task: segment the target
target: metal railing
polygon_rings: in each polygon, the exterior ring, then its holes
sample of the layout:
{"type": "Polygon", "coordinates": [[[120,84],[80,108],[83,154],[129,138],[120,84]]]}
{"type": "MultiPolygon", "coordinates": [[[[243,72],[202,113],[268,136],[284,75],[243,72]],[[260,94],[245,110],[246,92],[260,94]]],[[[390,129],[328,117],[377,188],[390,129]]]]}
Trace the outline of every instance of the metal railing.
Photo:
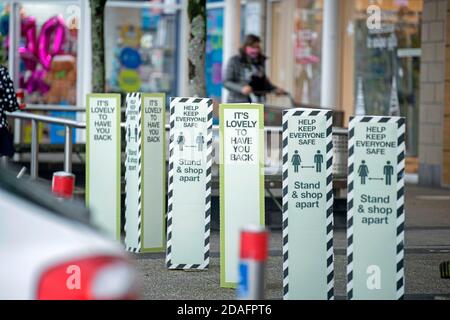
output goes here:
{"type": "Polygon", "coordinates": [[[39,165],[39,161],[38,157],[39,153],[38,130],[38,124],[39,122],[55,124],[64,126],[64,171],[68,172],[72,172],[72,147],[73,133],[72,129],[78,128],[79,129],[86,129],[86,123],[72,120],[29,113],[16,111],[11,113],[6,112],[6,115],[13,118],[23,120],[31,120],[31,148],[30,171],[30,175],[32,179],[36,179],[38,177],[39,165]]]}
{"type": "Polygon", "coordinates": [[[86,108],[84,107],[70,106],[52,105],[48,105],[34,104],[32,105],[28,105],[21,111],[30,111],[37,112],[35,111],[44,112],[54,111],[69,112],[85,112],[86,108]]]}
{"type": "MultiPolygon", "coordinates": [[[[15,119],[31,121],[31,130],[30,173],[31,179],[37,179],[39,172],[39,152],[38,129],[38,123],[40,122],[60,125],[64,126],[64,171],[68,172],[72,172],[72,156],[73,152],[72,148],[73,134],[73,129],[86,129],[86,122],[79,121],[31,113],[20,111],[14,112],[6,112],[6,115],[15,119]]],[[[268,134],[268,133],[281,135],[282,131],[282,126],[264,126],[264,132],[268,134]]],[[[347,136],[347,129],[334,127],[333,130],[333,136],[347,136]]],[[[53,107],[39,108],[39,111],[55,110],[54,106],[53,107]]],[[[213,131],[219,131],[219,126],[214,124],[213,131]]],[[[170,130],[169,124],[165,124],[166,131],[170,130]]],[[[121,128],[125,128],[125,122],[120,123],[121,128]]],[[[281,146],[277,144],[277,149],[281,146]]],[[[26,111],[33,109],[31,108],[26,111]]]]}

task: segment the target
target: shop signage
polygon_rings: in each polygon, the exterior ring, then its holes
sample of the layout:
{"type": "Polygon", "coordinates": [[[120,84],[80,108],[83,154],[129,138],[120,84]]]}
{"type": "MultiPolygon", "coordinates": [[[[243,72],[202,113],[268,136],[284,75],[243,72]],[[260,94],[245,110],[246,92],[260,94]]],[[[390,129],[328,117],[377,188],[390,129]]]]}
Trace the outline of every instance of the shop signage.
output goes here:
{"type": "Polygon", "coordinates": [[[132,93],[127,95],[126,123],[125,128],[126,152],[125,167],[126,171],[125,230],[126,235],[125,240],[127,250],[134,252],[153,252],[164,251],[165,243],[165,203],[166,187],[165,183],[166,171],[165,142],[165,94],[148,94],[132,93]]]}
{"type": "Polygon", "coordinates": [[[354,116],[350,119],[349,128],[348,157],[348,189],[347,202],[348,206],[347,223],[347,235],[348,239],[347,256],[348,261],[347,270],[347,294],[349,299],[402,299],[404,294],[404,186],[405,122],[403,117],[354,116]]]}
{"type": "Polygon", "coordinates": [[[333,216],[332,161],[333,150],[332,141],[332,111],[328,110],[306,109],[297,108],[283,111],[283,187],[282,191],[283,201],[283,255],[284,299],[333,299],[334,266],[333,261],[333,216]]]}
{"type": "Polygon", "coordinates": [[[170,105],[170,130],[169,163],[168,207],[167,234],[167,252],[166,261],[168,269],[204,269],[209,267],[209,245],[211,214],[211,175],[212,153],[212,100],[204,98],[178,98],[172,98],[170,105]]]}
{"type": "Polygon", "coordinates": [[[121,209],[120,202],[121,194],[120,190],[121,176],[121,148],[120,137],[121,133],[120,124],[121,102],[119,94],[87,94],[86,105],[86,131],[86,204],[91,212],[91,222],[113,239],[120,240],[120,215],[121,209]]]}
{"type": "Polygon", "coordinates": [[[225,287],[235,287],[238,281],[239,243],[240,230],[251,224],[264,226],[264,137],[263,104],[220,104],[220,221],[221,267],[220,286],[225,287]]]}

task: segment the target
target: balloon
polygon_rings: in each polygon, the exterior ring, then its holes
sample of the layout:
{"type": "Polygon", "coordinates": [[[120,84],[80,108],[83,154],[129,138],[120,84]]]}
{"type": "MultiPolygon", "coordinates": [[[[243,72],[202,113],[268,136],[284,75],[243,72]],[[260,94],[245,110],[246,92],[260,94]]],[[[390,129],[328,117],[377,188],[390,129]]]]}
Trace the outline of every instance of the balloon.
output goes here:
{"type": "Polygon", "coordinates": [[[22,20],[21,27],[21,36],[26,38],[26,44],[25,49],[32,54],[34,54],[37,52],[36,33],[36,19],[33,17],[26,17],[26,18],[22,20]]]}
{"type": "Polygon", "coordinates": [[[141,87],[141,80],[139,75],[135,70],[123,69],[119,74],[118,81],[119,79],[119,86],[123,91],[128,92],[132,92],[139,91],[141,87]]]}
{"type": "Polygon", "coordinates": [[[42,26],[38,41],[38,58],[45,70],[49,70],[51,65],[52,57],[60,53],[61,53],[63,44],[65,39],[65,26],[64,19],[60,16],[55,16],[46,21],[42,26]],[[52,47],[50,49],[50,43],[53,43],[52,47]]]}
{"type": "Polygon", "coordinates": [[[37,51],[36,36],[36,21],[34,17],[28,17],[23,19],[21,25],[21,36],[25,38],[25,46],[19,48],[19,53],[24,62],[27,70],[36,70],[37,60],[36,55],[37,51]]]}
{"type": "Polygon", "coordinates": [[[138,68],[141,63],[141,58],[139,53],[137,50],[127,47],[121,51],[120,56],[120,61],[123,66],[129,69],[134,69],[138,68]]]}
{"type": "Polygon", "coordinates": [[[48,92],[50,88],[46,83],[44,80],[46,75],[46,71],[41,69],[40,70],[36,70],[32,71],[30,76],[24,82],[24,88],[28,94],[31,94],[36,91],[42,94],[44,94],[48,92]]]}

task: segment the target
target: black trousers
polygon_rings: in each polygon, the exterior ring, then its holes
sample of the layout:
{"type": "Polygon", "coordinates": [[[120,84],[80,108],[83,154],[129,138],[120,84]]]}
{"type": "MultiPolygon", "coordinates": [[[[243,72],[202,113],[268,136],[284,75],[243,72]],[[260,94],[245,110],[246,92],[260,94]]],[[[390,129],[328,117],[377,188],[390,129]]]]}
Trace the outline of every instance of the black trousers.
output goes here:
{"type": "Polygon", "coordinates": [[[0,129],[0,156],[4,156],[11,157],[13,156],[15,151],[14,148],[13,141],[13,137],[8,128],[3,127],[1,128],[0,129]]]}

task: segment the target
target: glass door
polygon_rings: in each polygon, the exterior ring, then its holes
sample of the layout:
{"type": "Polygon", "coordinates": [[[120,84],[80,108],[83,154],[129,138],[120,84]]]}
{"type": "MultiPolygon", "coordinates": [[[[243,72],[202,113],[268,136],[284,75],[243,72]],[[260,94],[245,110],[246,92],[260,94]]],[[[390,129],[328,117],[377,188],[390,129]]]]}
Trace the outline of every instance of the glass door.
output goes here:
{"type": "Polygon", "coordinates": [[[356,0],[355,33],[355,114],[385,115],[400,115],[406,117],[406,152],[408,156],[416,157],[418,153],[418,133],[420,65],[421,46],[420,41],[420,29],[423,0],[402,1],[388,0],[378,3],[381,11],[381,28],[375,29],[369,29],[366,22],[367,18],[366,9],[371,2],[367,0],[356,0]]]}

